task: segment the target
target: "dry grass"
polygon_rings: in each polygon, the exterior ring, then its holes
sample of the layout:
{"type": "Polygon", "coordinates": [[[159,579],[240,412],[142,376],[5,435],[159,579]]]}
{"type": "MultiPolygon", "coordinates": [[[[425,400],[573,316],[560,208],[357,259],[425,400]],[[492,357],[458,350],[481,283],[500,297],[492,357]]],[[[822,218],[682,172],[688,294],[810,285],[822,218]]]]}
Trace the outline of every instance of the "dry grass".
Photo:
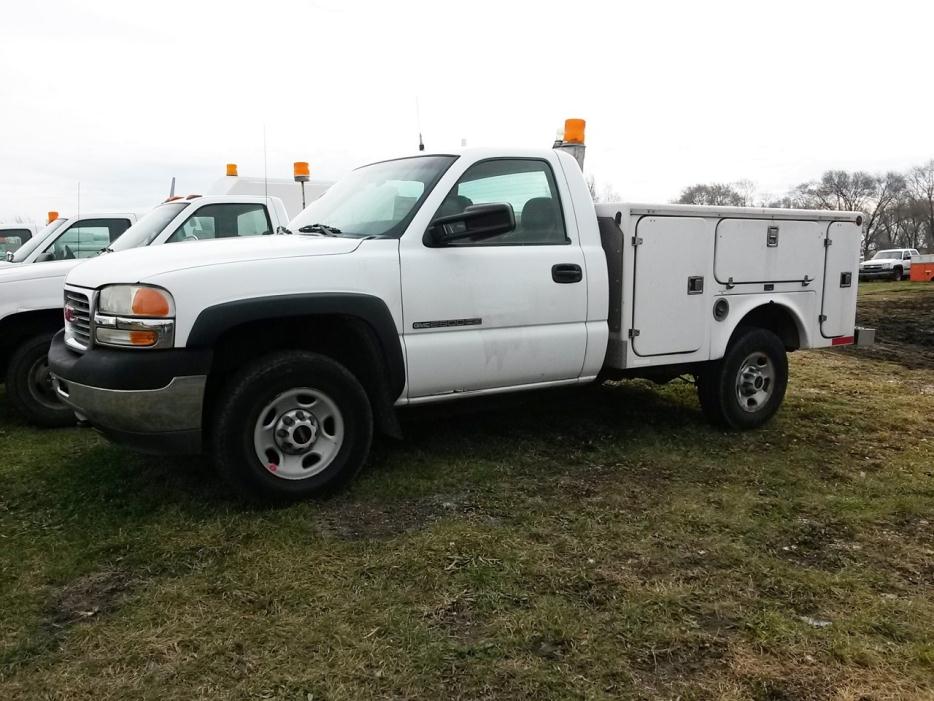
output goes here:
{"type": "MultiPolygon", "coordinates": [[[[850,351],[795,354],[787,404],[775,422],[752,434],[723,434],[703,424],[691,387],[677,383],[660,389],[641,382],[526,398],[491,407],[423,411],[406,417],[406,442],[378,446],[372,465],[351,491],[331,500],[269,511],[247,509],[231,499],[197,460],[164,462],[123,452],[86,431],[35,432],[0,414],[0,698],[476,698],[934,699],[934,433],[934,371],[850,351]]],[[[934,292],[907,285],[885,295],[912,300],[934,292]]],[[[866,299],[888,288],[866,285],[866,299]]]]}

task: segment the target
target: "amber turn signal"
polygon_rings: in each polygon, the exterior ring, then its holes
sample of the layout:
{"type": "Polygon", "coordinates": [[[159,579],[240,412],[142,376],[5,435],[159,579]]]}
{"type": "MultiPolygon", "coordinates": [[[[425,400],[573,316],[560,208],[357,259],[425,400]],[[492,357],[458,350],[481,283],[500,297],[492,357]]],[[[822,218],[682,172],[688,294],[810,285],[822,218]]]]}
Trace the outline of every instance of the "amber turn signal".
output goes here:
{"type": "Polygon", "coordinates": [[[170,305],[168,300],[164,294],[158,290],[146,287],[141,287],[136,290],[131,307],[132,311],[135,315],[151,317],[165,317],[170,315],[170,305]]]}

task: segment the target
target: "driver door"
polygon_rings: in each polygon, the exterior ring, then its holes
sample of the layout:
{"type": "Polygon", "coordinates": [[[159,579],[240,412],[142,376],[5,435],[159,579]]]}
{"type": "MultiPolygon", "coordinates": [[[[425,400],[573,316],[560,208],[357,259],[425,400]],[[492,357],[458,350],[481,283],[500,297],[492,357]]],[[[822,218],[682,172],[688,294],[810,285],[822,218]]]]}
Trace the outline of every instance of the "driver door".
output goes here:
{"type": "Polygon", "coordinates": [[[453,241],[445,245],[435,245],[418,230],[409,230],[400,243],[404,337],[407,358],[409,399],[576,379],[581,373],[586,347],[587,284],[583,257],[566,188],[560,168],[545,159],[515,158],[479,161],[468,167],[448,193],[433,218],[457,214],[472,204],[509,203],[514,209],[518,226],[512,231],[489,239],[453,241]]]}

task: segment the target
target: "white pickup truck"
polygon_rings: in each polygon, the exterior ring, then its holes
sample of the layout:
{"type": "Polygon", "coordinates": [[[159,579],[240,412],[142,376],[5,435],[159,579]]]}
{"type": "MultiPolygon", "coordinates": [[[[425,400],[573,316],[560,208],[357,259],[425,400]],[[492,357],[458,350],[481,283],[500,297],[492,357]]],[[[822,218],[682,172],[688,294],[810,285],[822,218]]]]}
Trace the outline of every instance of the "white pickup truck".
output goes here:
{"type": "Polygon", "coordinates": [[[7,252],[12,253],[36,235],[37,231],[37,227],[33,224],[16,224],[12,225],[0,225],[0,259],[5,259],[7,252]]]}
{"type": "MultiPolygon", "coordinates": [[[[58,219],[12,256],[12,261],[0,267],[0,377],[4,377],[8,401],[25,418],[38,426],[53,427],[75,424],[73,411],[60,402],[53,388],[46,358],[51,337],[62,328],[62,287],[67,273],[90,257],[96,257],[103,249],[111,252],[175,242],[270,234],[289,222],[283,202],[275,197],[239,195],[178,197],[159,205],[138,220],[134,214],[100,214],[58,219]]],[[[179,246],[185,256],[192,250],[187,246],[179,246]]]]}
{"type": "Polygon", "coordinates": [[[248,497],[292,500],[338,487],[355,474],[367,458],[374,429],[397,436],[396,407],[512,391],[589,383],[605,378],[648,377],[660,381],[687,374],[696,377],[703,412],[717,423],[735,429],[754,428],[773,416],[786,394],[787,351],[850,344],[869,336],[854,328],[861,213],[612,203],[594,206],[579,164],[583,138],[566,138],[550,150],[484,149],[390,160],[361,167],[333,187],[289,225],[292,234],[186,249],[171,247],[102,257],[73,270],[65,281],[66,329],[55,337],[49,355],[58,394],[85,420],[116,441],[153,452],[210,452],[221,473],[248,497]]]}
{"type": "Polygon", "coordinates": [[[6,252],[4,261],[0,263],[0,271],[8,268],[12,264],[25,264],[92,257],[112,243],[138,219],[137,214],[130,212],[108,212],[104,213],[86,213],[79,216],[56,216],[44,228],[15,249],[6,252]]]}
{"type": "Polygon", "coordinates": [[[887,249],[876,252],[872,259],[862,262],[859,267],[859,276],[861,280],[870,279],[888,278],[897,281],[909,278],[912,258],[920,255],[917,249],[902,248],[904,249],[887,249]]]}

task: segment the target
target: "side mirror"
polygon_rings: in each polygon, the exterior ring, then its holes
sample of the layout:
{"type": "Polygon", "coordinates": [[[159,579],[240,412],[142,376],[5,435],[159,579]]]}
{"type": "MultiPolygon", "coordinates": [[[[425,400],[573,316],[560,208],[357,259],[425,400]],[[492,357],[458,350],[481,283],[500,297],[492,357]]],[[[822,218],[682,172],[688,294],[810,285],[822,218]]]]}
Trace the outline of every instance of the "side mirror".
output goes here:
{"type": "Polygon", "coordinates": [[[12,251],[7,251],[5,255],[5,258],[7,262],[13,262],[14,258],[14,252],[12,251]]]}
{"type": "Polygon", "coordinates": [[[442,246],[454,241],[466,239],[481,240],[506,233],[516,228],[515,212],[509,203],[494,203],[468,206],[462,213],[436,218],[428,227],[425,237],[425,244],[431,246],[442,246]]]}

